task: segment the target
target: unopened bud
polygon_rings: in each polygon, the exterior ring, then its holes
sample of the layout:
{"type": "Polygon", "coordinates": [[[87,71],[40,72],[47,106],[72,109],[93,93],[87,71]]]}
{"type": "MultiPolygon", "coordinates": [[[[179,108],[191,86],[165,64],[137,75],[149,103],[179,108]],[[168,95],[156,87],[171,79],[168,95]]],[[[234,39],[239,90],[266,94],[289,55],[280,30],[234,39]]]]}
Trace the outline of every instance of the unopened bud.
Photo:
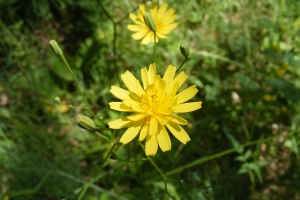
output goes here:
{"type": "Polygon", "coordinates": [[[82,128],[88,130],[93,130],[97,129],[97,127],[92,119],[84,115],[80,114],[78,114],[76,118],[76,123],[82,128]]]}
{"type": "Polygon", "coordinates": [[[109,156],[110,158],[110,159],[114,160],[118,159],[117,155],[113,152],[111,152],[109,156]]]}
{"type": "Polygon", "coordinates": [[[61,101],[60,97],[55,97],[54,100],[55,102],[60,103],[61,103],[61,101]]]}
{"type": "Polygon", "coordinates": [[[181,44],[180,49],[181,52],[183,56],[187,59],[189,56],[190,55],[189,48],[187,45],[183,44],[181,44]]]}
{"type": "Polygon", "coordinates": [[[213,185],[217,184],[217,178],[213,177],[211,180],[211,184],[213,185]]]}
{"type": "Polygon", "coordinates": [[[51,40],[49,43],[53,51],[58,55],[62,55],[63,53],[58,44],[55,40],[51,40]]]}
{"type": "Polygon", "coordinates": [[[145,23],[150,30],[154,32],[156,32],[156,24],[150,12],[146,12],[143,17],[144,17],[144,19],[145,23]]]}

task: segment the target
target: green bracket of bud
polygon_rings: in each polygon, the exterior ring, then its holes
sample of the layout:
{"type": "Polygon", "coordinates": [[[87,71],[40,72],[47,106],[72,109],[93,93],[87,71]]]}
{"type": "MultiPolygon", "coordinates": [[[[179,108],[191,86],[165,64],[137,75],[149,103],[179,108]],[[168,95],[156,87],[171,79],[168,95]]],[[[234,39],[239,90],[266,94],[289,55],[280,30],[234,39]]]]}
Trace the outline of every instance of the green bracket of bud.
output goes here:
{"type": "Polygon", "coordinates": [[[150,12],[146,12],[143,16],[144,20],[146,25],[151,31],[156,32],[156,24],[150,12]]]}
{"type": "Polygon", "coordinates": [[[80,114],[78,114],[76,118],[76,123],[82,128],[88,130],[97,130],[98,128],[95,124],[93,120],[90,118],[84,115],[80,114]]]}
{"type": "Polygon", "coordinates": [[[119,159],[118,158],[118,156],[113,152],[112,151],[109,155],[109,158],[113,160],[119,159]]]}
{"type": "Polygon", "coordinates": [[[183,44],[180,45],[180,50],[182,54],[185,58],[185,59],[178,69],[175,71],[178,72],[188,59],[190,55],[189,47],[187,45],[183,44]]]}
{"type": "Polygon", "coordinates": [[[53,51],[58,55],[63,55],[63,53],[57,42],[55,40],[51,40],[49,43],[53,51]]]}
{"type": "Polygon", "coordinates": [[[183,56],[187,59],[190,55],[189,47],[185,44],[181,44],[180,49],[181,52],[183,56]]]}

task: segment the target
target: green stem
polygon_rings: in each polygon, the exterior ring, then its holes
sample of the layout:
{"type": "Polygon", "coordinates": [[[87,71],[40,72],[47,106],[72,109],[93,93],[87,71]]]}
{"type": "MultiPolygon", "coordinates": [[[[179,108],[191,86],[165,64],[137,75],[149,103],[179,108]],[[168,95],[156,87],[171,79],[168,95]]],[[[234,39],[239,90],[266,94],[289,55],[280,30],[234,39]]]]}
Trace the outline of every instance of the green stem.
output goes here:
{"type": "Polygon", "coordinates": [[[189,58],[185,58],[185,59],[178,69],[175,71],[178,72],[188,59],[189,58]]]}
{"type": "Polygon", "coordinates": [[[154,31],[154,62],[156,65],[156,31],[154,31]]]}
{"type": "Polygon", "coordinates": [[[102,4],[100,0],[97,1],[99,5],[104,12],[105,14],[109,19],[112,22],[113,26],[113,36],[114,34],[113,41],[113,62],[115,67],[117,67],[116,60],[116,54],[117,48],[116,50],[117,34],[117,24],[107,10],[102,4]]]}
{"type": "Polygon", "coordinates": [[[112,151],[115,147],[116,145],[121,144],[123,143],[117,142],[115,143],[114,143],[109,152],[105,158],[103,162],[103,166],[102,164],[103,167],[105,163],[112,151]]]}
{"type": "MultiPolygon", "coordinates": [[[[169,193],[167,189],[167,177],[163,174],[159,168],[155,163],[149,155],[148,158],[152,165],[153,165],[163,178],[165,186],[165,192],[168,196],[169,194],[169,196],[172,200],[173,198],[169,193]]],[[[138,141],[143,150],[145,151],[144,147],[143,146],[140,141],[138,141]]]]}
{"type": "MultiPolygon", "coordinates": [[[[264,142],[277,138],[281,137],[283,136],[279,134],[279,135],[274,136],[263,139],[259,139],[254,141],[248,142],[234,148],[231,148],[218,153],[214,154],[210,156],[198,159],[185,165],[179,167],[166,173],[166,176],[169,176],[180,172],[186,169],[214,159],[236,152],[236,149],[238,149],[242,147],[250,146],[264,142]]],[[[299,130],[295,131],[294,131],[286,135],[286,136],[290,136],[300,132],[299,130]]],[[[155,179],[154,177],[153,179],[155,179]]]]}
{"type": "Polygon", "coordinates": [[[67,68],[72,76],[73,79],[77,88],[77,89],[80,93],[85,103],[85,105],[88,111],[95,117],[95,115],[91,110],[87,101],[81,89],[80,88],[80,87],[76,78],[66,59],[65,60],[64,54],[61,54],[60,56],[67,68]]]}

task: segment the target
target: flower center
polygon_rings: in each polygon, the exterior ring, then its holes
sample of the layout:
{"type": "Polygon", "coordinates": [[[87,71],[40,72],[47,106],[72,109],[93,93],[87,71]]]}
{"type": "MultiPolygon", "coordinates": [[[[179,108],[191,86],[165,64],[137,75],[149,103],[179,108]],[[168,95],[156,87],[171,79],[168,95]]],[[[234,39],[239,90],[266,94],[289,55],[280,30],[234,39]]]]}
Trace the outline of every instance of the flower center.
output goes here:
{"type": "Polygon", "coordinates": [[[155,89],[153,84],[152,84],[145,90],[145,94],[140,98],[141,102],[141,106],[145,113],[146,113],[149,115],[154,116],[159,113],[159,109],[160,101],[159,97],[155,94],[157,94],[157,90],[155,89]]]}

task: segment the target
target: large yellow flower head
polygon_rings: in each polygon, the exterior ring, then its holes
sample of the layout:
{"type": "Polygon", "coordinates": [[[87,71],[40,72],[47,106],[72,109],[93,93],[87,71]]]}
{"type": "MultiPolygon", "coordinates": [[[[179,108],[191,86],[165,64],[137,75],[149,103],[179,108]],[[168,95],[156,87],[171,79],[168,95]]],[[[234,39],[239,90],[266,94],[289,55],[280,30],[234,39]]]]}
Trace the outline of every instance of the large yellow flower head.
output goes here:
{"type": "MultiPolygon", "coordinates": [[[[156,24],[156,42],[160,41],[159,40],[158,38],[167,38],[166,34],[170,33],[173,29],[177,27],[178,23],[173,23],[177,15],[175,14],[175,10],[171,8],[171,9],[167,10],[168,5],[164,3],[158,8],[157,3],[153,2],[150,8],[150,12],[153,17],[156,24]]],[[[137,16],[131,12],[129,16],[133,22],[138,25],[128,25],[128,29],[136,33],[131,36],[136,40],[141,40],[142,38],[142,44],[149,44],[150,42],[154,43],[154,32],[149,29],[145,23],[144,19],[143,17],[146,12],[146,8],[145,4],[141,4],[139,7],[140,9],[137,16]]]]}
{"type": "Polygon", "coordinates": [[[139,81],[128,71],[121,75],[122,79],[129,91],[123,89],[118,87],[112,86],[110,92],[122,101],[120,102],[110,102],[109,104],[111,109],[124,112],[132,112],[133,114],[113,121],[108,123],[109,127],[113,129],[120,129],[125,127],[129,127],[123,135],[120,140],[121,143],[126,144],[135,138],[140,133],[139,138],[140,142],[146,139],[145,146],[146,155],[155,155],[159,146],[163,152],[171,149],[171,143],[168,132],[165,127],[181,142],[185,144],[190,140],[190,138],[184,129],[179,125],[186,125],[188,122],[184,119],[178,116],[174,115],[174,113],[184,113],[194,111],[201,108],[202,102],[198,102],[184,103],[194,97],[198,91],[195,85],[191,86],[188,88],[177,94],[178,89],[180,88],[187,78],[187,75],[183,72],[179,73],[175,78],[176,67],[169,65],[163,77],[156,74],[156,69],[155,64],[149,65],[149,70],[142,68],[141,72],[143,87],[141,85],[139,81]]]}

